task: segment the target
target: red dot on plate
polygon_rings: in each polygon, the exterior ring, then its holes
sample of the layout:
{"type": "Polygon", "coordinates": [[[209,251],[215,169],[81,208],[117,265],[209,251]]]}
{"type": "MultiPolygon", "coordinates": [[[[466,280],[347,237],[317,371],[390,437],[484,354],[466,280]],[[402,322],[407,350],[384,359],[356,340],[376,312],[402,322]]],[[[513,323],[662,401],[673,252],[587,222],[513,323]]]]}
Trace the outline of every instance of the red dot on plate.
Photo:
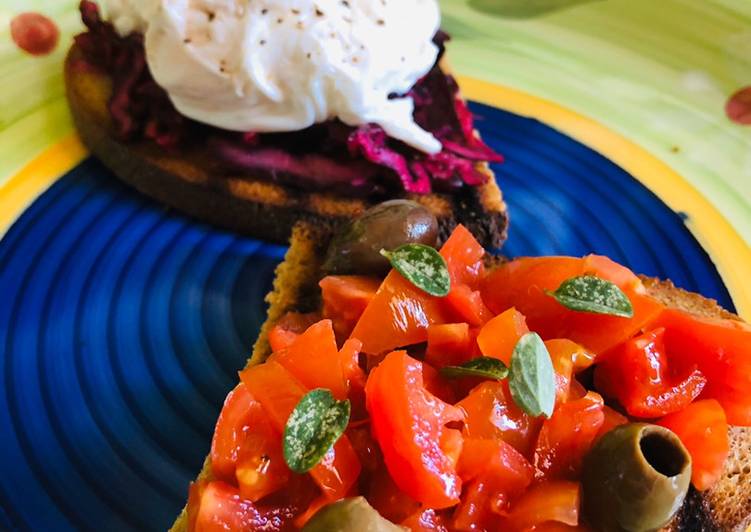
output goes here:
{"type": "Polygon", "coordinates": [[[18,15],[13,18],[10,23],[11,36],[16,45],[24,51],[33,55],[44,55],[48,54],[54,50],[59,39],[59,31],[57,25],[49,18],[41,14],[32,12],[26,12],[18,15]]]}
{"type": "Polygon", "coordinates": [[[725,105],[725,113],[729,119],[739,124],[747,125],[751,125],[751,86],[748,86],[741,89],[734,93],[727,101],[725,105]]]}

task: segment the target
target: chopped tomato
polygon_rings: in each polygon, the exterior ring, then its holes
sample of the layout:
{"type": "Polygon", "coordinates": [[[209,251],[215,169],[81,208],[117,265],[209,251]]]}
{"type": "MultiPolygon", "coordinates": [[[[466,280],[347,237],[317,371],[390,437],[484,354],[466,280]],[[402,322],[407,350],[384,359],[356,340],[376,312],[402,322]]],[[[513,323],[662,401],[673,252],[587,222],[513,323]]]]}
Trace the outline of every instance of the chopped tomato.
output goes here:
{"type": "Polygon", "coordinates": [[[420,510],[421,504],[410,497],[397,486],[381,462],[380,467],[373,475],[370,482],[367,494],[368,502],[385,518],[393,522],[401,522],[420,510]]]}
{"type": "Polygon", "coordinates": [[[329,389],[336,398],[341,400],[347,398],[350,388],[351,380],[355,379],[361,382],[365,380],[357,363],[357,353],[353,349],[359,343],[349,342],[346,350],[338,351],[331,320],[321,320],[311,326],[301,334],[285,349],[275,352],[269,359],[280,364],[306,387],[310,389],[319,387],[329,389]]]}
{"type": "Polygon", "coordinates": [[[252,502],[242,498],[238,489],[222,481],[217,480],[206,483],[194,483],[191,487],[191,493],[190,498],[194,500],[196,505],[189,519],[191,525],[190,530],[197,532],[223,532],[229,530],[255,530],[264,527],[269,521],[252,502]]]}
{"type": "Polygon", "coordinates": [[[588,392],[586,397],[558,405],[550,419],[544,421],[539,434],[534,454],[534,463],[539,475],[546,478],[575,478],[579,471],[582,460],[591,447],[604,421],[602,398],[596,392],[588,392]]]}
{"type": "Polygon", "coordinates": [[[509,367],[514,348],[519,340],[525,333],[529,332],[524,315],[512,307],[491,319],[481,328],[477,338],[477,342],[481,352],[484,356],[497,358],[509,367]]]}
{"type": "Polygon", "coordinates": [[[493,513],[493,509],[502,508],[507,504],[507,496],[493,489],[491,482],[484,479],[477,479],[466,484],[463,493],[461,501],[454,511],[452,522],[452,529],[461,531],[482,530],[488,530],[494,518],[499,518],[493,513]],[[496,505],[496,494],[500,499],[500,503],[496,505]]]}
{"type": "Polygon", "coordinates": [[[443,300],[446,306],[453,315],[473,326],[480,326],[493,317],[493,313],[485,306],[479,290],[474,290],[465,284],[453,284],[449,293],[443,300]]]}
{"type": "Polygon", "coordinates": [[[451,385],[448,380],[441,376],[437,370],[427,363],[423,363],[423,385],[427,391],[447,403],[452,404],[456,402],[456,394],[454,389],[451,385]]]}
{"type": "Polygon", "coordinates": [[[556,399],[558,403],[564,402],[569,399],[569,393],[572,383],[573,376],[577,373],[587,368],[593,364],[595,357],[582,346],[568,339],[553,339],[545,341],[545,345],[550,355],[554,368],[556,379],[556,399]]]}
{"type": "Polygon", "coordinates": [[[447,323],[452,321],[438,298],[433,297],[416,287],[393,269],[387,276],[373,299],[368,306],[355,326],[351,336],[362,341],[364,353],[375,355],[397,348],[427,341],[427,330],[430,325],[436,323],[447,323]]]}
{"type": "Polygon", "coordinates": [[[372,429],[382,451],[387,469],[398,487],[411,497],[429,507],[438,509],[454,505],[458,502],[461,489],[461,483],[450,455],[440,444],[449,441],[443,434],[454,429],[445,428],[446,423],[464,420],[460,409],[445,403],[426,390],[423,383],[423,364],[407,355],[405,351],[396,351],[389,354],[370,374],[366,386],[366,405],[371,418],[372,429]]]}
{"type": "Polygon", "coordinates": [[[464,412],[465,418],[463,431],[466,438],[502,439],[513,446],[521,453],[526,455],[535,442],[542,421],[538,418],[531,417],[518,407],[511,397],[507,382],[485,381],[473,388],[467,397],[458,402],[456,406],[464,412]]]}
{"type": "Polygon", "coordinates": [[[432,509],[420,509],[400,523],[412,532],[448,532],[448,528],[447,519],[444,513],[438,512],[432,509]]]}
{"type": "Polygon", "coordinates": [[[482,285],[482,297],[490,309],[498,314],[514,306],[525,316],[530,329],[539,333],[544,339],[559,338],[568,338],[584,346],[594,353],[598,354],[628,339],[657,318],[664,306],[647,295],[641,281],[629,270],[605,257],[591,255],[583,258],[565,257],[546,257],[517,259],[501,266],[487,276],[482,285]],[[634,311],[633,318],[626,318],[567,310],[546,292],[556,290],[564,280],[586,274],[594,275],[617,284],[631,300],[634,311]]]}
{"type": "Polygon", "coordinates": [[[728,425],[724,410],[717,400],[701,400],[691,404],[681,411],[667,415],[656,423],[671,430],[679,437],[691,456],[692,460],[692,482],[695,488],[701,491],[709,488],[714,485],[721,476],[724,468],[724,463],[729,451],[728,425]]]}
{"type": "Polygon", "coordinates": [[[443,300],[448,309],[452,313],[461,321],[467,322],[470,326],[480,326],[493,316],[492,312],[488,309],[482,299],[479,289],[479,284],[484,274],[484,260],[485,250],[464,226],[458,225],[440,251],[447,264],[451,281],[451,289],[449,293],[443,300]]]}
{"type": "Polygon", "coordinates": [[[292,344],[299,334],[305,331],[307,328],[320,319],[320,316],[316,313],[310,313],[304,314],[296,312],[288,312],[273,326],[268,335],[268,339],[272,352],[275,352],[285,348],[292,344]]]}
{"type": "Polygon", "coordinates": [[[227,481],[232,481],[235,476],[235,472],[239,451],[245,439],[254,429],[256,425],[265,421],[265,415],[260,404],[254,400],[243,383],[239,383],[227,396],[222,409],[219,415],[212,440],[210,455],[213,473],[216,478],[227,481]]]}
{"type": "Polygon", "coordinates": [[[265,413],[261,412],[244,439],[239,451],[235,474],[242,498],[255,502],[287,485],[291,473],[284,460],[282,449],[282,434],[273,428],[265,413]]]}
{"type": "MultiPolygon", "coordinates": [[[[251,394],[261,405],[268,416],[272,425],[278,432],[283,433],[288,418],[302,397],[307,393],[307,389],[281,365],[272,359],[261,364],[249,367],[240,373],[240,377],[251,394]]],[[[344,434],[334,445],[321,462],[311,470],[310,474],[327,497],[333,500],[344,497],[359,477],[360,465],[357,456],[348,438],[344,434]]]]}
{"type": "Polygon", "coordinates": [[[704,318],[695,316],[678,310],[668,309],[660,317],[658,325],[665,328],[665,343],[669,352],[677,357],[685,357],[698,366],[707,379],[707,385],[703,393],[702,398],[713,398],[719,401],[725,411],[729,425],[751,426],[751,345],[751,325],[736,320],[704,318]]]}
{"type": "Polygon", "coordinates": [[[363,471],[372,473],[382,466],[382,458],[377,443],[373,437],[370,430],[369,424],[364,424],[360,426],[354,426],[350,423],[350,427],[347,429],[346,433],[357,455],[363,471]]]}
{"type": "Polygon", "coordinates": [[[603,355],[595,371],[595,386],[607,396],[616,398],[630,416],[642,418],[654,418],[683,409],[701,393],[706,384],[706,379],[698,369],[689,367],[677,374],[670,371],[672,365],[666,351],[664,339],[665,328],[658,328],[632,339],[603,355]]]}
{"type": "Polygon", "coordinates": [[[484,261],[485,251],[469,230],[459,223],[442,247],[440,253],[446,262],[451,280],[453,285],[466,285],[473,289],[477,288],[484,274],[484,261]]]}
{"type": "Polygon", "coordinates": [[[348,338],[360,317],[370,302],[374,298],[382,280],[373,277],[350,275],[344,276],[327,276],[319,282],[323,304],[323,317],[332,320],[334,332],[339,339],[348,338]]]}
{"type": "MultiPolygon", "coordinates": [[[[456,322],[457,308],[448,301],[454,301],[450,294],[445,298],[432,297],[413,285],[393,269],[387,276],[353,330],[352,336],[363,341],[363,352],[375,355],[398,348],[427,341],[427,328],[432,324],[456,322]]],[[[483,262],[484,250],[464,227],[459,224],[440,251],[446,261],[451,279],[453,293],[461,285],[466,285],[475,290],[483,274],[483,262]]],[[[459,314],[460,321],[467,321],[464,315],[483,314],[483,310],[478,308],[464,309],[463,305],[482,304],[482,298],[454,294],[461,307],[459,314]]]]}
{"type": "Polygon", "coordinates": [[[628,418],[606,405],[603,407],[604,421],[595,439],[596,440],[617,426],[628,423],[628,418]]]}
{"type": "Polygon", "coordinates": [[[578,525],[581,494],[581,488],[579,482],[561,481],[546,481],[533,487],[524,493],[514,504],[505,524],[508,530],[522,531],[541,524],[553,521],[573,526],[578,525]]]}
{"type": "Polygon", "coordinates": [[[461,502],[454,512],[454,528],[461,530],[491,529],[494,522],[498,520],[498,515],[507,512],[511,499],[522,493],[533,480],[534,470],[525,458],[514,448],[501,440],[467,439],[459,463],[459,473],[463,480],[467,482],[461,502]]]}
{"type": "Polygon", "coordinates": [[[427,338],[426,361],[438,368],[450,365],[459,365],[472,358],[474,341],[468,323],[452,323],[450,324],[435,324],[428,327],[427,338]]]}

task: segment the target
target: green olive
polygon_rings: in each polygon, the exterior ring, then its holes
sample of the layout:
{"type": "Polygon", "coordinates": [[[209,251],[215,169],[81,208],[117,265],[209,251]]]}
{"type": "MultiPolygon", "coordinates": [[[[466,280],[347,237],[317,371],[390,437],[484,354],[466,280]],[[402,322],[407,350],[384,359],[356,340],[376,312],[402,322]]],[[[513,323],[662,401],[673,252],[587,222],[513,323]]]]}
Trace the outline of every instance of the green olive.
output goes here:
{"type": "Polygon", "coordinates": [[[404,244],[419,243],[435,247],[438,233],[438,223],[436,218],[428,209],[413,201],[398,199],[384,202],[370,208],[335,235],[329,248],[324,265],[324,272],[338,274],[356,273],[365,274],[385,274],[389,268],[388,260],[380,254],[381,249],[392,250],[404,244]]]}
{"type": "Polygon", "coordinates": [[[691,457],[675,433],[663,427],[642,423],[630,423],[615,428],[603,436],[585,458],[583,466],[583,511],[590,523],[603,532],[619,531],[642,532],[657,530],[669,522],[681,506],[689,486],[691,475],[691,457]]]}
{"type": "Polygon", "coordinates": [[[324,507],[313,516],[303,528],[301,532],[406,532],[403,528],[392,523],[381,516],[362,496],[353,498],[344,499],[324,507]]]}

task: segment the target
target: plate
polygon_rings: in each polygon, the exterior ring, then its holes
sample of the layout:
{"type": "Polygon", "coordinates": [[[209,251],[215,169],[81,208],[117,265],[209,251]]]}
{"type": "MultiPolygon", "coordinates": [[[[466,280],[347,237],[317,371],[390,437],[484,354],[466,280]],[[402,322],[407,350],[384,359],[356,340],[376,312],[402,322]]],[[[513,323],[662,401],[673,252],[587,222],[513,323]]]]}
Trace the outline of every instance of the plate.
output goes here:
{"type": "MultiPolygon", "coordinates": [[[[59,66],[68,38],[77,26],[73,2],[37,1],[34,6],[58,21],[64,39],[51,55],[33,59],[12,48],[0,50],[0,68],[4,76],[14,73],[35,90],[29,98],[14,84],[0,100],[0,154],[7,154],[0,167],[0,369],[0,530],[162,530],[168,527],[185,502],[188,483],[200,469],[222,399],[234,384],[265,315],[263,298],[285,249],[209,227],[161,207],[119,183],[99,162],[89,157],[72,134],[60,93],[59,66]],[[13,110],[1,103],[20,102],[13,110]]],[[[640,25],[646,2],[630,2],[626,22],[609,32],[595,24],[612,14],[604,2],[531,2],[535,10],[514,10],[511,1],[451,0],[443,3],[446,24],[456,38],[451,52],[483,138],[507,158],[494,168],[510,210],[512,231],[503,252],[509,256],[603,253],[645,274],[671,279],[680,286],[703,294],[748,317],[750,296],[740,281],[751,276],[747,226],[749,214],[735,204],[748,205],[748,187],[729,178],[708,185],[701,180],[710,162],[722,163],[740,145],[749,149],[747,133],[727,120],[720,108],[710,116],[686,95],[664,105],[685,102],[687,116],[664,123],[666,148],[655,148],[655,127],[637,101],[652,87],[635,65],[608,66],[589,47],[595,41],[651,67],[678,70],[672,55],[655,59],[646,54],[666,43],[642,43],[634,34],[654,35],[640,25]],[[683,131],[704,117],[729,144],[721,149],[708,132],[704,159],[674,161],[700,134],[683,131]],[[530,77],[550,49],[542,34],[558,47],[557,66],[541,89],[530,77]],[[567,91],[581,82],[567,77],[591,74],[590,83],[611,88],[611,95],[573,96],[567,91]],[[640,116],[645,120],[642,133],[632,127],[640,116]],[[597,57],[580,59],[585,48],[597,57]],[[626,96],[616,107],[609,98],[626,96]],[[721,199],[732,190],[737,200],[721,199]]],[[[732,17],[672,0],[659,5],[684,5],[692,18],[711,17],[731,38],[732,17]]],[[[676,31],[660,38],[684,44],[689,37],[676,31]]],[[[9,17],[22,9],[20,1],[0,11],[9,17]]],[[[719,84],[713,70],[703,80],[719,84]]],[[[703,43],[689,41],[706,52],[703,43]]]]}

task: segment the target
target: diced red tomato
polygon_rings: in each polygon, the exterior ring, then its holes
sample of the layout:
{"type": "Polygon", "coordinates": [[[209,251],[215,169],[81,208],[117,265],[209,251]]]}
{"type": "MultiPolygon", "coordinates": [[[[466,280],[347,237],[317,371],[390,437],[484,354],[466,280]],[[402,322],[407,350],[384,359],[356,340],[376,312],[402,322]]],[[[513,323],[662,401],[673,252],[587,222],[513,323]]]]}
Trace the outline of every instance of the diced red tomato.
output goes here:
{"type": "Polygon", "coordinates": [[[334,331],[338,339],[348,338],[365,309],[374,297],[381,283],[380,279],[372,277],[351,275],[343,276],[328,276],[322,279],[319,283],[321,290],[323,306],[323,317],[332,320],[334,331]]]}
{"type": "Polygon", "coordinates": [[[477,342],[481,352],[484,356],[497,358],[509,366],[514,348],[521,337],[529,331],[523,314],[512,307],[491,319],[481,328],[477,338],[477,342]]]}
{"type": "Polygon", "coordinates": [[[439,372],[428,363],[423,363],[423,385],[428,392],[445,402],[451,404],[456,403],[456,394],[455,389],[447,379],[441,376],[439,372]]]}
{"type": "Polygon", "coordinates": [[[352,349],[359,344],[351,341],[343,352],[338,351],[331,320],[321,320],[311,326],[301,334],[285,349],[273,353],[269,360],[273,360],[280,364],[303,384],[306,388],[311,389],[319,387],[329,389],[336,398],[341,400],[347,398],[352,378],[362,382],[364,378],[357,362],[357,353],[352,349]]]}
{"type": "Polygon", "coordinates": [[[235,475],[241,496],[245,499],[255,502],[285,486],[289,480],[291,473],[284,460],[282,449],[282,434],[273,428],[265,413],[262,412],[247,433],[239,451],[235,475]]]}
{"type": "Polygon", "coordinates": [[[451,289],[449,293],[443,300],[447,308],[459,321],[463,321],[472,326],[480,326],[493,316],[492,312],[488,309],[482,299],[479,289],[479,284],[484,275],[484,260],[485,250],[464,226],[458,225],[442,248],[440,252],[446,261],[451,279],[451,289]]]}
{"type": "Polygon", "coordinates": [[[483,260],[484,250],[464,227],[459,224],[440,251],[447,264],[452,284],[452,292],[462,292],[442,298],[432,297],[413,285],[394,270],[389,273],[373,299],[367,307],[352,332],[352,337],[360,339],[363,343],[363,352],[375,355],[398,348],[426,341],[428,325],[468,320],[464,316],[490,316],[480,308],[464,308],[482,304],[482,298],[467,295],[464,289],[457,289],[461,285],[466,285],[475,291],[483,273],[483,260]],[[457,304],[460,311],[457,321],[457,304]]]}
{"type": "Polygon", "coordinates": [[[456,404],[465,414],[465,418],[463,431],[466,438],[501,439],[510,444],[523,454],[527,454],[536,440],[542,420],[530,416],[520,409],[513,400],[509,391],[507,382],[487,381],[479,384],[463,399],[456,404]]]}
{"type": "Polygon", "coordinates": [[[363,344],[363,352],[375,355],[397,348],[427,341],[427,330],[429,325],[437,323],[448,323],[452,321],[438,298],[433,297],[416,287],[399,274],[396,270],[392,270],[387,276],[373,299],[364,312],[354,328],[351,337],[361,340],[363,344]]]}
{"type": "Polygon", "coordinates": [[[299,334],[303,332],[314,323],[320,320],[320,316],[316,313],[310,313],[304,314],[296,312],[288,312],[275,324],[269,332],[268,338],[272,353],[285,348],[292,344],[299,334]]]}
{"type": "Polygon", "coordinates": [[[515,448],[501,440],[489,440],[467,439],[459,463],[459,472],[463,481],[467,482],[461,502],[454,512],[454,528],[461,530],[493,529],[493,523],[498,521],[498,515],[507,512],[511,500],[523,492],[531,484],[534,474],[534,470],[527,460],[515,448]]]}
{"type": "Polygon", "coordinates": [[[222,481],[217,480],[206,483],[194,483],[191,487],[189,510],[194,504],[189,520],[191,532],[224,532],[228,530],[256,530],[264,526],[268,521],[256,507],[253,503],[242,498],[238,489],[222,481]]]}
{"type": "MultiPolygon", "coordinates": [[[[251,394],[261,405],[268,416],[272,425],[278,432],[282,433],[289,417],[301,398],[307,393],[307,389],[281,365],[273,360],[267,360],[265,363],[249,367],[240,373],[241,379],[251,394]]],[[[357,480],[360,470],[360,465],[355,452],[347,437],[343,435],[334,445],[321,462],[311,470],[310,474],[325,495],[332,500],[344,497],[357,480]]]]}
{"type": "Polygon", "coordinates": [[[233,481],[240,448],[248,435],[253,431],[255,426],[265,421],[265,415],[259,403],[253,399],[244,384],[240,383],[227,396],[217,421],[212,441],[210,454],[213,474],[216,478],[227,481],[233,481]]]}
{"type": "Polygon", "coordinates": [[[578,526],[581,495],[581,488],[579,482],[563,481],[546,481],[533,487],[524,493],[514,504],[505,524],[508,530],[519,531],[527,530],[532,527],[553,521],[572,526],[578,526]]]}
{"type": "Polygon", "coordinates": [[[446,306],[453,315],[473,326],[480,326],[493,317],[493,313],[485,306],[479,290],[474,290],[465,284],[453,284],[449,293],[443,300],[446,306]]]}
{"type": "Polygon", "coordinates": [[[416,501],[403,492],[395,483],[382,463],[379,469],[375,471],[370,482],[367,494],[367,499],[372,506],[385,518],[393,522],[400,522],[408,518],[418,512],[421,506],[419,502],[416,501]]]}
{"type": "Polygon", "coordinates": [[[568,338],[584,346],[593,353],[598,354],[626,340],[655,320],[665,306],[645,294],[646,290],[639,279],[629,270],[605,257],[591,255],[583,258],[565,257],[546,257],[517,259],[501,266],[487,276],[482,285],[482,297],[488,307],[497,314],[514,306],[525,316],[530,329],[539,333],[544,339],[559,338],[568,338]],[[594,275],[617,284],[631,300],[634,311],[633,318],[627,318],[572,311],[565,308],[545,292],[556,290],[566,279],[585,274],[594,275]]]}
{"type": "Polygon", "coordinates": [[[550,419],[544,421],[538,437],[534,455],[534,463],[539,475],[546,478],[575,478],[579,471],[582,460],[591,447],[604,421],[602,396],[590,391],[585,397],[558,405],[550,419]]]}
{"type": "Polygon", "coordinates": [[[606,405],[603,408],[604,421],[595,439],[595,441],[614,428],[620,425],[628,423],[628,418],[606,405]]]}
{"type": "Polygon", "coordinates": [[[436,324],[428,327],[427,338],[426,361],[438,368],[450,365],[459,365],[472,358],[474,350],[474,342],[468,323],[453,323],[449,324],[436,324]]]}
{"type": "Polygon", "coordinates": [[[569,399],[569,391],[572,384],[572,380],[574,375],[592,365],[595,359],[594,355],[578,344],[567,339],[553,339],[545,341],[545,345],[550,355],[554,368],[556,379],[556,399],[558,403],[564,402],[569,399]]]}
{"type": "Polygon", "coordinates": [[[461,501],[454,511],[451,529],[460,531],[489,530],[494,516],[498,521],[498,516],[493,513],[494,508],[503,508],[507,502],[506,495],[493,489],[490,481],[483,479],[478,479],[465,484],[461,501]],[[496,504],[496,496],[500,497],[500,503],[496,504]]]}
{"type": "Polygon", "coordinates": [[[719,401],[726,413],[728,422],[732,425],[751,426],[751,345],[751,325],[734,320],[705,318],[694,316],[678,310],[668,309],[659,318],[658,325],[665,328],[665,344],[669,353],[679,357],[684,357],[697,365],[708,381],[701,398],[713,398],[719,401]]]}
{"type": "Polygon", "coordinates": [[[484,476],[495,476],[513,492],[517,492],[524,489],[532,482],[534,470],[525,457],[509,444],[501,440],[467,438],[459,460],[458,470],[462,479],[468,481],[484,476]]]}
{"type": "Polygon", "coordinates": [[[706,384],[706,379],[696,367],[681,369],[679,374],[670,371],[672,366],[678,366],[677,361],[671,362],[666,351],[664,339],[665,328],[658,328],[629,340],[603,355],[595,371],[595,386],[607,396],[616,398],[630,416],[642,418],[654,418],[683,409],[701,393],[706,384]]]}
{"type": "Polygon", "coordinates": [[[450,277],[453,285],[466,285],[473,289],[477,289],[484,274],[484,262],[485,250],[474,237],[463,225],[459,224],[453,231],[442,247],[440,253],[446,261],[450,277]]]}
{"type": "Polygon", "coordinates": [[[382,466],[382,457],[376,441],[373,437],[370,430],[369,423],[366,423],[360,426],[353,426],[351,424],[346,433],[358,457],[360,463],[364,472],[372,473],[382,466]]]}
{"type": "Polygon", "coordinates": [[[432,509],[420,509],[400,523],[412,532],[448,532],[448,520],[445,514],[441,512],[437,512],[432,509]]]}
{"type": "Polygon", "coordinates": [[[386,465],[397,486],[411,497],[429,507],[438,509],[454,505],[458,502],[461,489],[461,481],[456,472],[451,456],[440,444],[448,441],[443,433],[454,429],[445,428],[446,423],[464,420],[460,409],[445,403],[427,391],[423,384],[423,364],[410,357],[403,350],[390,353],[370,374],[366,386],[366,405],[371,418],[372,429],[382,451],[386,465]]]}
{"type": "Polygon", "coordinates": [[[725,460],[729,452],[728,425],[724,410],[718,401],[711,399],[694,402],[679,412],[667,415],[656,423],[671,430],[679,437],[691,456],[692,460],[692,482],[695,488],[701,491],[712,487],[722,475],[725,460]]]}

